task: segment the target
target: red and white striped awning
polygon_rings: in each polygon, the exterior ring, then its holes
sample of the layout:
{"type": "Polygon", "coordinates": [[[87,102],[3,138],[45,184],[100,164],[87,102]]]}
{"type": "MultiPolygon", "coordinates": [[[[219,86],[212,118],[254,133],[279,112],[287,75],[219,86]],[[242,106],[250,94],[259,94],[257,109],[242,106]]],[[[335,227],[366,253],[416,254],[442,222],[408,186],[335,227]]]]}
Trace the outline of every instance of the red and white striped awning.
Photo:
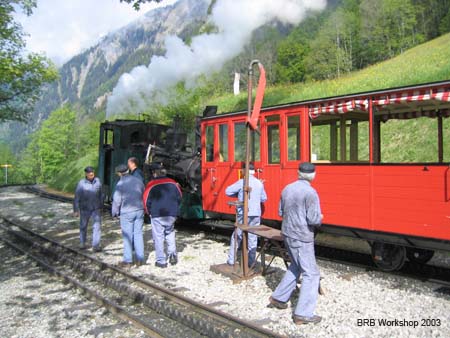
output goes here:
{"type": "Polygon", "coordinates": [[[432,94],[432,99],[435,100],[439,101],[450,102],[450,88],[446,88],[448,89],[440,89],[436,91],[436,92],[432,94]]]}
{"type": "Polygon", "coordinates": [[[373,100],[373,106],[386,106],[392,104],[398,104],[433,100],[446,102],[450,102],[450,89],[441,88],[434,92],[430,90],[423,90],[407,91],[398,93],[394,93],[387,96],[383,98],[373,100]]]}
{"type": "Polygon", "coordinates": [[[334,101],[328,102],[324,104],[318,104],[310,107],[309,110],[310,117],[314,119],[323,114],[344,114],[353,111],[367,111],[368,104],[368,100],[349,100],[347,101],[334,101]]]}
{"type": "MultiPolygon", "coordinates": [[[[450,88],[439,88],[433,90],[429,89],[405,91],[390,94],[376,98],[372,101],[373,107],[386,107],[390,105],[407,104],[409,103],[431,101],[450,102],[450,88]]],[[[309,111],[310,117],[314,119],[321,115],[339,114],[343,114],[354,111],[364,112],[368,111],[368,100],[357,99],[353,100],[340,100],[330,101],[322,104],[318,104],[310,106],[309,111]]],[[[394,111],[389,114],[393,118],[408,118],[424,116],[428,116],[432,117],[437,115],[431,112],[429,113],[420,108],[421,104],[416,106],[413,106],[411,112],[403,112],[398,114],[394,111]]],[[[433,110],[439,109],[439,106],[434,106],[433,110]]],[[[447,112],[442,115],[447,117],[447,112]]],[[[448,105],[442,108],[447,109],[448,105]]]]}

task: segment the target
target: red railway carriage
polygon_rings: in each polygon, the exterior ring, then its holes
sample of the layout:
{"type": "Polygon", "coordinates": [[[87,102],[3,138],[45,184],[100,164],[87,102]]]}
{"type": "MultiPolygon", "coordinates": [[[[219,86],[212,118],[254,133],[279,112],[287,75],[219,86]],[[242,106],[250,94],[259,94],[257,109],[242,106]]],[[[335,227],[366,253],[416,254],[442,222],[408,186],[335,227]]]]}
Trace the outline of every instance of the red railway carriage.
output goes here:
{"type": "MultiPolygon", "coordinates": [[[[297,169],[300,162],[310,161],[316,164],[317,175],[313,185],[318,191],[324,216],[323,231],[366,239],[371,243],[374,260],[382,269],[393,270],[402,266],[406,256],[411,260],[425,262],[432,257],[433,250],[450,250],[450,81],[383,90],[268,107],[262,110],[259,119],[260,134],[252,133],[251,158],[255,165],[257,177],[264,181],[268,197],[262,216],[266,223],[279,223],[278,204],[282,188],[297,178],[297,169]]],[[[245,157],[245,145],[246,111],[204,117],[201,124],[202,146],[202,194],[203,208],[206,214],[234,215],[234,209],[228,205],[224,189],[236,180],[245,157]]]]}

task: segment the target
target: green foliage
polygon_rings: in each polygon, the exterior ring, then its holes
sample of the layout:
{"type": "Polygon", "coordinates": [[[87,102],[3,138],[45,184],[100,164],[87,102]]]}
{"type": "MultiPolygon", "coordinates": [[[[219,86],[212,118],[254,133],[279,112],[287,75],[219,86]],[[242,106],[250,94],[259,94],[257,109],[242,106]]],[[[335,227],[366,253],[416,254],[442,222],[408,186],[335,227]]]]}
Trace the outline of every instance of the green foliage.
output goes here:
{"type": "Polygon", "coordinates": [[[91,149],[87,150],[84,154],[80,153],[80,157],[64,163],[57,173],[52,179],[47,182],[52,188],[62,191],[69,192],[73,193],[79,180],[84,177],[84,168],[87,166],[92,166],[96,168],[98,161],[98,149],[91,149]]]}
{"type": "Polygon", "coordinates": [[[450,8],[448,12],[446,15],[442,20],[440,23],[439,28],[440,33],[443,34],[449,32],[450,32],[450,8]]]}
{"type": "Polygon", "coordinates": [[[7,175],[7,183],[9,184],[18,183],[17,158],[13,153],[8,145],[0,142],[0,165],[5,165],[7,164],[12,166],[6,169],[0,166],[0,185],[6,183],[6,170],[8,170],[7,175]]]}
{"type": "Polygon", "coordinates": [[[17,166],[17,182],[31,182],[46,183],[57,189],[72,192],[75,184],[83,170],[88,165],[94,166],[97,164],[99,132],[99,122],[91,119],[79,121],[76,113],[71,107],[66,105],[52,112],[49,117],[42,125],[40,129],[31,135],[28,145],[21,154],[17,166]]]}
{"type": "Polygon", "coordinates": [[[66,161],[73,159],[76,152],[75,146],[76,126],[75,112],[68,106],[63,107],[54,111],[47,120],[43,122],[42,126],[38,134],[37,140],[37,144],[39,151],[39,157],[42,163],[41,170],[41,178],[45,181],[49,179],[55,175],[66,161]]]}
{"type": "Polygon", "coordinates": [[[280,43],[278,50],[278,60],[275,67],[277,82],[292,83],[304,81],[306,68],[304,58],[307,53],[307,48],[303,44],[290,41],[290,39],[287,39],[280,43]]]}
{"type": "Polygon", "coordinates": [[[57,78],[57,70],[49,60],[41,55],[32,53],[27,55],[24,52],[25,45],[24,38],[24,34],[20,25],[14,21],[13,15],[15,10],[14,6],[22,8],[29,16],[36,5],[36,0],[17,0],[13,1],[0,1],[0,122],[15,120],[24,122],[33,109],[34,103],[38,100],[41,86],[52,81],[57,78]]]}
{"type": "Polygon", "coordinates": [[[195,117],[203,110],[204,106],[203,101],[207,96],[208,88],[202,86],[190,89],[186,87],[184,83],[180,83],[170,90],[169,101],[164,104],[155,104],[149,108],[149,110],[143,114],[149,117],[148,120],[157,123],[170,124],[175,116],[180,116],[182,125],[186,130],[192,130],[195,123],[195,117]]]}
{"type": "Polygon", "coordinates": [[[299,24],[279,46],[277,52],[277,59],[275,67],[277,77],[275,82],[282,83],[315,80],[330,79],[342,76],[349,72],[369,66],[381,61],[387,60],[425,41],[436,37],[445,32],[450,31],[450,1],[446,0],[342,0],[336,2],[336,7],[328,6],[326,10],[318,14],[313,14],[310,18],[299,24]]]}
{"type": "Polygon", "coordinates": [[[56,175],[61,172],[62,169],[67,170],[68,164],[88,154],[97,153],[98,149],[99,127],[99,123],[91,120],[87,120],[83,122],[77,120],[76,113],[71,107],[66,105],[52,112],[47,120],[43,122],[41,128],[32,135],[26,149],[22,152],[19,165],[19,171],[21,180],[25,182],[42,182],[51,183],[56,175]]]}
{"type": "MultiPolygon", "coordinates": [[[[449,80],[450,74],[450,33],[411,49],[392,59],[343,76],[339,79],[331,79],[323,81],[312,81],[291,85],[283,85],[271,86],[267,88],[264,100],[264,106],[267,106],[292,102],[374,90],[444,80],[449,80]]],[[[220,112],[246,110],[246,92],[238,96],[234,96],[230,94],[211,97],[205,102],[209,105],[218,105],[220,112]]]]}

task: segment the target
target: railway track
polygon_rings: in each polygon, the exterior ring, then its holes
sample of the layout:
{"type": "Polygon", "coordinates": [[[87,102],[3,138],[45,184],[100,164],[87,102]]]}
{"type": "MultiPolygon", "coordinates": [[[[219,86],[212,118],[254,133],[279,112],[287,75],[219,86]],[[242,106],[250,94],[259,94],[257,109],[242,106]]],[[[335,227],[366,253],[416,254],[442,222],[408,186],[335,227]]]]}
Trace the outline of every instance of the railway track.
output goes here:
{"type": "Polygon", "coordinates": [[[261,327],[187,298],[153,283],[130,274],[126,271],[112,265],[105,263],[86,253],[70,248],[37,233],[22,224],[3,218],[0,227],[4,233],[2,239],[5,243],[36,261],[42,267],[84,291],[87,295],[116,315],[131,322],[143,330],[151,337],[198,337],[202,336],[215,337],[281,337],[280,335],[261,327]]]}
{"type": "MultiPolygon", "coordinates": [[[[316,251],[317,259],[329,262],[333,262],[340,263],[372,271],[380,271],[373,262],[371,255],[346,249],[337,248],[321,245],[316,245],[316,251]]],[[[450,293],[450,268],[428,264],[421,264],[407,261],[401,270],[385,273],[407,277],[440,284],[447,289],[443,290],[450,293]]],[[[56,200],[63,202],[71,203],[72,199],[67,197],[54,194],[44,191],[34,186],[23,186],[26,191],[36,194],[45,198],[56,200]]],[[[223,233],[224,229],[220,227],[215,226],[219,232],[223,233]]],[[[228,237],[225,239],[228,241],[228,237]]]]}

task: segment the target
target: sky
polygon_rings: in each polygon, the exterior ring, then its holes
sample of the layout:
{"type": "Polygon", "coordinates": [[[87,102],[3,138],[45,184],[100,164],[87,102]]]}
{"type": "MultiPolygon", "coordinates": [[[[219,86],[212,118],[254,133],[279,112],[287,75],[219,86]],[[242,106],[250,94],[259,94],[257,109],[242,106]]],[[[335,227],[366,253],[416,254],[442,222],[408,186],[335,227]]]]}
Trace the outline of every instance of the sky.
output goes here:
{"type": "Polygon", "coordinates": [[[153,8],[173,4],[177,0],[163,0],[160,4],[152,3],[141,5],[140,11],[134,10],[131,4],[123,3],[118,0],[37,0],[37,7],[29,18],[21,12],[16,14],[16,20],[23,26],[24,32],[30,35],[26,38],[28,50],[34,52],[42,52],[59,66],[85,49],[96,44],[100,38],[140,17],[153,8]]]}

